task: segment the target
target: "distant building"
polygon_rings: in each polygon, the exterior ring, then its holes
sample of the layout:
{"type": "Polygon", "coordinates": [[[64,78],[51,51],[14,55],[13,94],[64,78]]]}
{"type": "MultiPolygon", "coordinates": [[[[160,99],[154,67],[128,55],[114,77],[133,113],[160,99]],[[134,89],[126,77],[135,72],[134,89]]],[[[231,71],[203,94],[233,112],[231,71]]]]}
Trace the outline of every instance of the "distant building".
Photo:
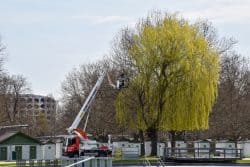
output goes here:
{"type": "Polygon", "coordinates": [[[0,132],[7,132],[11,130],[21,131],[33,136],[37,136],[50,135],[50,136],[55,135],[56,119],[56,115],[57,101],[53,97],[47,96],[38,95],[30,94],[21,94],[17,96],[7,95],[5,101],[0,101],[4,104],[1,111],[0,115],[3,121],[0,122],[0,132]]]}
{"type": "Polygon", "coordinates": [[[34,119],[42,113],[44,114],[49,121],[53,121],[55,120],[56,110],[56,101],[53,97],[45,96],[30,94],[23,94],[25,95],[21,95],[20,103],[20,107],[19,114],[26,117],[31,117],[34,119]]]}

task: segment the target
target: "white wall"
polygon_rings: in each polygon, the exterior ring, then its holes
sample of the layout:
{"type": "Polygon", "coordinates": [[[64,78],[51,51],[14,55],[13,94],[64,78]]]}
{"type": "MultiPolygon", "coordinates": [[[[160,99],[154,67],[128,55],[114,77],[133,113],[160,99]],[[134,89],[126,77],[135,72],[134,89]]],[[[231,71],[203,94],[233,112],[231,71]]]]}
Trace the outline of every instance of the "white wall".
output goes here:
{"type": "Polygon", "coordinates": [[[186,153],[187,152],[186,147],[187,149],[187,143],[183,141],[176,141],[175,147],[177,148],[184,149],[179,151],[181,152],[179,153],[186,153]]]}
{"type": "MultiPolygon", "coordinates": [[[[7,145],[7,158],[8,160],[12,160],[12,154],[13,146],[9,145],[8,147],[7,145]]],[[[15,150],[15,149],[14,148],[14,150],[15,150]]]]}
{"type": "Polygon", "coordinates": [[[42,145],[37,145],[36,147],[37,157],[35,157],[39,160],[43,159],[42,145]]]}
{"type": "Polygon", "coordinates": [[[160,157],[164,156],[165,143],[157,143],[157,156],[160,157]]]}
{"type": "MultiPolygon", "coordinates": [[[[128,151],[128,150],[132,151],[132,150],[141,152],[141,144],[139,143],[120,142],[113,142],[113,152],[114,152],[118,149],[122,149],[124,151],[128,151]]],[[[165,144],[163,143],[157,143],[157,156],[163,156],[165,147],[165,144]]],[[[145,155],[148,156],[151,154],[151,141],[146,141],[144,147],[145,145],[145,155]]]]}
{"type": "Polygon", "coordinates": [[[22,145],[22,159],[24,159],[28,160],[29,159],[30,151],[30,145],[22,145]]]}
{"type": "Polygon", "coordinates": [[[129,142],[125,141],[124,142],[122,141],[120,142],[113,142],[113,148],[119,148],[128,147],[129,142]]]}
{"type": "Polygon", "coordinates": [[[249,159],[250,155],[250,140],[246,141],[243,141],[239,143],[238,144],[238,148],[244,149],[241,151],[243,151],[242,155],[243,153],[243,157],[248,157],[249,159]]]}
{"type": "Polygon", "coordinates": [[[43,157],[42,158],[42,153],[41,146],[39,145],[6,145],[2,147],[7,147],[7,160],[13,160],[12,153],[14,150],[15,152],[15,146],[21,146],[22,148],[22,159],[24,159],[28,160],[30,157],[30,146],[36,146],[36,159],[42,159],[43,157]]]}
{"type": "Polygon", "coordinates": [[[195,152],[195,156],[197,157],[204,158],[209,158],[209,153],[210,143],[208,142],[200,142],[198,141],[194,143],[195,152]]]}
{"type": "Polygon", "coordinates": [[[218,141],[217,143],[216,141],[215,147],[218,148],[235,148],[235,143],[231,142],[222,142],[218,141]]]}
{"type": "MultiPolygon", "coordinates": [[[[141,152],[141,144],[139,143],[120,142],[113,142],[113,152],[114,152],[118,149],[122,149],[123,151],[130,150],[139,151],[140,154],[141,152]]],[[[164,154],[165,144],[163,143],[157,143],[157,156],[163,156],[164,154]]],[[[148,156],[151,154],[151,141],[146,141],[144,146],[145,148],[145,155],[148,156]]]]}
{"type": "MultiPolygon", "coordinates": [[[[7,160],[11,160],[13,159],[12,155],[12,151],[15,151],[15,146],[21,146],[22,148],[22,159],[29,160],[30,156],[30,146],[36,146],[36,159],[51,159],[60,158],[60,156],[56,157],[56,151],[55,144],[51,144],[47,145],[14,145],[1,145],[1,147],[7,147],[7,160]],[[50,150],[49,148],[50,146],[50,150]]],[[[59,154],[61,155],[60,152],[59,154]]]]}
{"type": "Polygon", "coordinates": [[[151,148],[152,150],[151,145],[151,141],[146,141],[144,147],[145,145],[145,155],[148,156],[151,154],[151,148]]]}
{"type": "MultiPolygon", "coordinates": [[[[215,145],[215,148],[222,148],[231,149],[235,149],[236,147],[235,148],[235,143],[231,142],[222,142],[218,141],[215,145]]],[[[234,150],[225,150],[225,152],[228,158],[229,157],[235,157],[236,151],[234,150]]],[[[224,152],[224,150],[215,149],[217,150],[215,151],[224,152]]]]}
{"type": "MultiPolygon", "coordinates": [[[[200,149],[199,152],[200,153],[209,153],[210,143],[206,142],[195,142],[194,144],[194,148],[198,149],[199,148],[201,148],[201,151],[200,149]],[[203,149],[204,147],[204,150],[202,150],[203,149]]],[[[195,150],[197,153],[198,151],[198,150],[195,150]]]]}
{"type": "MultiPolygon", "coordinates": [[[[157,143],[157,156],[159,156],[159,157],[164,155],[165,143],[157,143]]],[[[148,156],[151,154],[152,147],[151,146],[151,141],[147,141],[146,143],[145,141],[145,155],[148,156]]]]}
{"type": "Polygon", "coordinates": [[[49,159],[47,160],[51,159],[51,160],[56,158],[56,148],[55,144],[45,144],[47,145],[43,145],[42,148],[43,155],[43,159],[49,159]]]}
{"type": "Polygon", "coordinates": [[[140,148],[136,147],[125,147],[127,148],[122,148],[122,156],[125,158],[137,158],[141,155],[140,152],[140,148]]]}
{"type": "Polygon", "coordinates": [[[62,156],[62,150],[63,148],[62,143],[56,143],[56,153],[55,157],[56,159],[60,159],[62,156]]]}
{"type": "Polygon", "coordinates": [[[139,154],[139,156],[141,151],[141,147],[140,143],[130,143],[126,141],[122,142],[122,141],[120,142],[113,142],[112,145],[112,152],[113,156],[116,152],[116,151],[120,150],[124,153],[126,154],[127,153],[129,154],[130,151],[132,155],[133,154],[139,154]]]}

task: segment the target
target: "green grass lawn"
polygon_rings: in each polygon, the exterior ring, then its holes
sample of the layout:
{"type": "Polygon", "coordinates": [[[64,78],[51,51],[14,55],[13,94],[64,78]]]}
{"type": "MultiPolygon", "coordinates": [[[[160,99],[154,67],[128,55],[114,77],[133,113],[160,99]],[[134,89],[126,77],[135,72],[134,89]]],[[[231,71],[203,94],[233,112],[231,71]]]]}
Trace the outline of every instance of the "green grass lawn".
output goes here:
{"type": "MultiPolygon", "coordinates": [[[[8,162],[10,161],[0,161],[0,167],[16,167],[16,161],[8,162]]],[[[30,166],[29,161],[26,161],[26,165],[27,167],[30,166]]],[[[37,162],[34,162],[35,167],[37,164],[37,162]]],[[[43,166],[45,163],[46,162],[43,162],[43,166]]]]}
{"type": "Polygon", "coordinates": [[[250,165],[250,160],[237,160],[236,163],[249,163],[250,165]]]}
{"type": "Polygon", "coordinates": [[[0,161],[0,167],[4,166],[5,167],[15,167],[16,166],[16,162],[10,162],[0,161]]]}

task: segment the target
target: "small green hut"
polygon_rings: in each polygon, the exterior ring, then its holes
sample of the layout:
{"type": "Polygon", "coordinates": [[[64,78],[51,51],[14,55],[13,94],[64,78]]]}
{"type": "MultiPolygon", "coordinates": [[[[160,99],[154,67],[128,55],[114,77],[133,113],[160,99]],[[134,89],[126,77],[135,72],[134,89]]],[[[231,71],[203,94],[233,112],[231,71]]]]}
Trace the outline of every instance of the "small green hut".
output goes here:
{"type": "Polygon", "coordinates": [[[39,141],[21,132],[6,132],[2,134],[0,134],[0,161],[23,159],[23,160],[36,159],[40,159],[42,158],[41,149],[42,149],[41,144],[39,141]]]}

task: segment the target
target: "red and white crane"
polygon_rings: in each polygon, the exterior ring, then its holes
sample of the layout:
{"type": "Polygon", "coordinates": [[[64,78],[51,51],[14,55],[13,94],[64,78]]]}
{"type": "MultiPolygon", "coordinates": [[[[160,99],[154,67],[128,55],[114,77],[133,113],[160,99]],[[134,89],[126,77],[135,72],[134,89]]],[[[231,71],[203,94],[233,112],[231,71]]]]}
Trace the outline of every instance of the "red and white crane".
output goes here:
{"type": "MultiPolygon", "coordinates": [[[[63,154],[70,157],[89,154],[95,154],[95,156],[106,156],[112,152],[110,151],[108,146],[98,146],[97,142],[93,140],[89,140],[85,131],[86,125],[88,118],[86,120],[84,130],[78,128],[78,126],[85,114],[88,110],[92,103],[96,95],[102,84],[107,73],[106,72],[102,72],[96,83],[88,96],[80,110],[72,124],[67,130],[69,134],[65,139],[64,144],[65,148],[64,146],[63,154]]],[[[128,81],[123,78],[124,76],[119,78],[116,85],[113,84],[110,79],[109,74],[108,76],[108,80],[110,85],[115,88],[118,89],[125,87],[125,81],[128,81]]]]}

